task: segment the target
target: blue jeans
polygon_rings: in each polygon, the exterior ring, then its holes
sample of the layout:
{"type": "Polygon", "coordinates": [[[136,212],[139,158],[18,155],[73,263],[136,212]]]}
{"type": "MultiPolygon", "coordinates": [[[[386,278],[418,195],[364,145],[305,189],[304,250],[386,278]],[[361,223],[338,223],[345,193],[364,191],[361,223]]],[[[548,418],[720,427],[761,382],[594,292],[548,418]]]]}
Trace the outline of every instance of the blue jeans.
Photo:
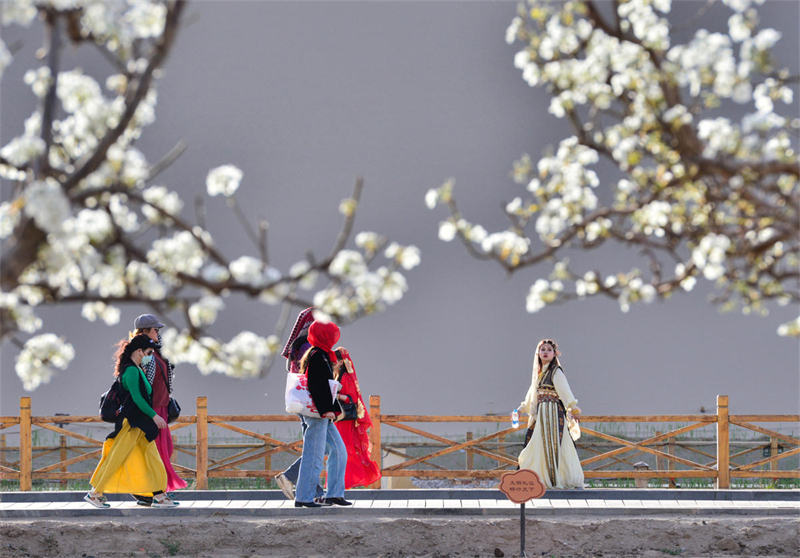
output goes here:
{"type": "Polygon", "coordinates": [[[344,498],[344,481],[347,459],[347,452],[345,446],[336,426],[328,419],[310,417],[299,415],[301,420],[304,424],[303,449],[297,483],[295,500],[301,502],[309,502],[313,500],[323,467],[326,445],[329,449],[329,454],[327,462],[327,489],[324,496],[334,498],[344,498]]]}
{"type": "MultiPolygon", "coordinates": [[[[291,482],[296,485],[299,477],[300,466],[302,461],[302,455],[292,463],[288,469],[283,472],[284,476],[291,482]]],[[[315,489],[315,497],[324,497],[324,487],[318,482],[315,489]]],[[[307,424],[303,421],[301,423],[303,435],[304,436],[307,429],[307,424]]],[[[326,444],[326,455],[330,453],[330,449],[328,444],[326,444]]]]}

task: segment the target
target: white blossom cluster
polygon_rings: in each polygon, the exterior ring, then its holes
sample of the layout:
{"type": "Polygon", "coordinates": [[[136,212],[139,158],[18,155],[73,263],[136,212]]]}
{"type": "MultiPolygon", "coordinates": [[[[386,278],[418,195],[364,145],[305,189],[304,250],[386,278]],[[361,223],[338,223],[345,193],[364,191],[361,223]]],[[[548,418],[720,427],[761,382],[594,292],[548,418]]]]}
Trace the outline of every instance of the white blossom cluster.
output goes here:
{"type": "MultiPolygon", "coordinates": [[[[24,78],[39,106],[54,98],[53,120],[45,123],[41,107],[24,121],[23,131],[0,148],[0,176],[14,184],[13,196],[0,204],[0,238],[6,243],[34,238],[28,261],[15,272],[15,286],[0,293],[4,335],[37,333],[44,325],[35,308],[66,300],[83,302],[81,314],[87,320],[113,326],[120,322],[120,305],[131,302],[176,310],[186,328],[165,330],[165,349],[174,361],[195,364],[203,374],[220,373],[241,379],[263,375],[278,351],[278,339],[244,331],[224,343],[209,333],[226,308],[226,298],[239,294],[268,305],[313,300],[334,319],[348,321],[384,309],[400,300],[409,287],[403,272],[420,265],[420,249],[391,242],[375,233],[362,231],[355,237],[356,250],[338,248],[324,264],[298,261],[285,273],[265,262],[266,247],[256,243],[260,258],[247,253],[221,254],[209,230],[188,220],[181,197],[166,186],[152,183],[161,166],[152,164],[135,145],[145,127],[155,122],[158,99],[156,83],[163,70],[154,66],[155,53],[165,42],[168,15],[180,5],[156,0],[21,0],[0,3],[1,24],[29,26],[41,8],[70,21],[69,27],[61,21],[55,32],[71,34],[60,43],[93,41],[117,62],[114,72],[102,78],[68,67],[54,74],[45,63],[26,72],[24,78]],[[388,261],[387,265],[372,265],[381,252],[388,261]],[[328,285],[317,286],[323,276],[328,285]],[[42,133],[46,124],[51,134],[42,133]]],[[[70,345],[49,333],[29,338],[17,359],[17,372],[28,390],[48,382],[57,368],[65,369],[75,354],[70,345]]],[[[226,163],[211,169],[206,178],[207,197],[223,196],[227,205],[238,209],[235,197],[245,175],[241,169],[226,163]]],[[[0,41],[0,73],[14,61],[4,42],[0,41]]],[[[339,210],[350,220],[357,208],[357,199],[344,199],[339,210]]]]}
{"type": "Polygon", "coordinates": [[[353,250],[342,250],[334,258],[327,270],[333,280],[329,286],[319,291],[314,295],[313,302],[321,311],[332,316],[339,316],[349,321],[360,314],[370,314],[384,310],[399,301],[408,289],[407,279],[398,269],[411,270],[421,262],[420,251],[415,245],[403,246],[393,242],[385,249],[383,255],[392,262],[387,266],[379,266],[374,271],[370,270],[367,258],[374,256],[377,246],[381,244],[380,237],[374,233],[364,232],[356,235],[356,242],[365,251],[365,255],[353,250]]]}
{"type": "Polygon", "coordinates": [[[259,377],[263,370],[265,363],[280,350],[278,338],[274,335],[264,338],[248,331],[241,332],[226,344],[215,338],[206,336],[195,339],[187,330],[179,331],[174,328],[166,328],[162,334],[165,355],[176,364],[187,363],[196,366],[202,374],[222,373],[227,376],[242,379],[259,377]]]}
{"type": "MultiPolygon", "coordinates": [[[[451,216],[439,224],[439,239],[448,242],[459,237],[475,257],[495,259],[509,272],[551,258],[562,248],[595,249],[610,241],[643,248],[652,273],[649,278],[638,270],[608,274],[604,280],[594,271],[582,273],[563,268],[546,279],[537,279],[530,288],[526,305],[532,313],[554,302],[600,294],[616,298],[624,312],[635,302],[650,302],[680,289],[691,291],[700,275],[725,292],[720,300],[741,302],[743,312],[766,312],[764,301],[798,302],[798,292],[789,292],[782,277],[796,274],[800,241],[796,225],[800,193],[798,178],[797,134],[800,119],[780,113],[795,103],[796,76],[776,66],[771,53],[782,34],[774,29],[760,29],[756,8],[763,0],[723,0],[731,10],[726,33],[696,29],[687,42],[678,44],[670,29],[671,0],[625,0],[615,3],[617,14],[610,15],[595,2],[528,0],[506,31],[506,42],[522,44],[512,62],[528,85],[545,87],[551,95],[550,114],[570,121],[575,133],[535,163],[526,155],[515,162],[512,177],[528,191],[505,205],[512,224],[507,230],[491,233],[464,218],[456,208],[452,179],[425,194],[426,207],[448,206],[451,216]],[[595,191],[601,180],[589,167],[602,157],[611,162],[623,176],[610,185],[612,202],[600,201],[595,191]],[[765,230],[783,231],[782,236],[764,234],[765,230]]],[[[785,324],[781,334],[797,329],[785,324]]]]}
{"type": "Polygon", "coordinates": [[[24,389],[31,391],[35,390],[40,384],[49,382],[56,373],[55,369],[66,369],[70,361],[74,358],[75,354],[73,346],[54,334],[49,333],[36,336],[28,340],[23,347],[17,358],[15,367],[18,377],[22,380],[24,389]]]}

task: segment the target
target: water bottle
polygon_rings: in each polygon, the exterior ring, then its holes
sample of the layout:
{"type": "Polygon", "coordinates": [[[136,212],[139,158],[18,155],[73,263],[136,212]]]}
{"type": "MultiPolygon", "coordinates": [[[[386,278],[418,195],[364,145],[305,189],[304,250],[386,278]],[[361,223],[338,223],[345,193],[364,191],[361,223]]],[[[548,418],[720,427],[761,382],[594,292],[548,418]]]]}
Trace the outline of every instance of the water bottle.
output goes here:
{"type": "Polygon", "coordinates": [[[511,423],[513,428],[517,428],[519,425],[519,416],[518,409],[514,409],[511,413],[511,423]]]}

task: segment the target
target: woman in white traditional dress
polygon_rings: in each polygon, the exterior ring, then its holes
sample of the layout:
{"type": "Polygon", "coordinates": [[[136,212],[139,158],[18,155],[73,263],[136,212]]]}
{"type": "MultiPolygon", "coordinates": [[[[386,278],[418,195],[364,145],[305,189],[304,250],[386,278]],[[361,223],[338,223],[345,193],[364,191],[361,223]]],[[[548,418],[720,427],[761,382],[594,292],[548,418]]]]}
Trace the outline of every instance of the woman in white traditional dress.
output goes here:
{"type": "Polygon", "coordinates": [[[573,439],[579,438],[580,430],[577,424],[581,412],[573,395],[558,359],[559,353],[555,341],[546,338],[538,343],[533,365],[532,382],[525,399],[518,409],[529,414],[528,429],[525,446],[519,456],[519,468],[534,470],[548,488],[583,489],[584,477],[573,439]]]}

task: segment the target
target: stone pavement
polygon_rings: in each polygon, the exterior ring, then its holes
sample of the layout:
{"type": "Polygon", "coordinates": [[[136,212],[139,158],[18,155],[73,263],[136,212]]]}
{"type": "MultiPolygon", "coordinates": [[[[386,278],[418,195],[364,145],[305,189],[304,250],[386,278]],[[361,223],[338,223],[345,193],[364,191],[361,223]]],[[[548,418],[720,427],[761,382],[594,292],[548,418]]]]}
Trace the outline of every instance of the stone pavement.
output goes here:
{"type": "MultiPolygon", "coordinates": [[[[209,491],[180,491],[175,494],[181,507],[170,509],[154,509],[137,506],[129,495],[107,495],[112,508],[98,509],[83,501],[84,492],[0,492],[0,519],[66,518],[87,517],[147,517],[155,515],[162,517],[215,517],[234,516],[257,517],[282,517],[327,515],[386,517],[435,516],[519,516],[520,507],[509,501],[500,491],[492,489],[419,489],[415,490],[350,490],[345,497],[355,503],[351,508],[334,507],[318,509],[297,508],[277,490],[209,491]]],[[[545,497],[526,503],[526,516],[636,516],[669,515],[692,516],[800,516],[800,491],[780,490],[718,490],[587,489],[579,491],[554,490],[546,492],[545,497]]]]}

